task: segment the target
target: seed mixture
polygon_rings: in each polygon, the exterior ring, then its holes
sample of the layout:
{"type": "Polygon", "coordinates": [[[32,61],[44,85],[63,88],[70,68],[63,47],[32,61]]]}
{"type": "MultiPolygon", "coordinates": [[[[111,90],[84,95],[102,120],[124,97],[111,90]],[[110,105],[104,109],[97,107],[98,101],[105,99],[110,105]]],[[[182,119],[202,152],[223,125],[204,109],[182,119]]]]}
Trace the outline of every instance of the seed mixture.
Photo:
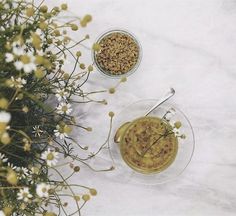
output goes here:
{"type": "Polygon", "coordinates": [[[165,169],[172,164],[176,156],[178,148],[178,141],[174,134],[175,133],[166,133],[166,131],[171,131],[172,129],[170,124],[165,122],[161,119],[156,117],[141,117],[131,123],[125,131],[121,139],[120,147],[122,156],[124,160],[130,167],[139,172],[144,173],[150,173],[159,172],[165,169]]]}
{"type": "Polygon", "coordinates": [[[139,46],[135,40],[132,37],[127,34],[118,32],[114,32],[109,34],[103,38],[101,40],[99,43],[100,47],[100,51],[96,54],[96,60],[100,68],[106,72],[106,73],[114,75],[119,75],[124,74],[128,72],[137,64],[139,56],[139,46]]]}

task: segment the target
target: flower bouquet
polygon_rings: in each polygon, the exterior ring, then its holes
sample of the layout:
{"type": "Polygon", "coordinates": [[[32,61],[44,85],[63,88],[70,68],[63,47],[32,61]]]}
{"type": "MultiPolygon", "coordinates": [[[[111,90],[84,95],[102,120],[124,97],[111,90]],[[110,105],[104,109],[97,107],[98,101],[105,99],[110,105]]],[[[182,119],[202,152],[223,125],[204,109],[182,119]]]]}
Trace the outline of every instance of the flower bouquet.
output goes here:
{"type": "MultiPolygon", "coordinates": [[[[73,128],[77,128],[89,131],[93,129],[78,124],[73,114],[72,104],[94,102],[106,105],[106,100],[93,100],[90,95],[97,93],[107,92],[107,90],[87,92],[82,89],[93,70],[93,65],[86,65],[80,61],[82,53],[77,48],[82,41],[89,39],[87,34],[79,42],[71,39],[68,32],[75,31],[87,25],[93,19],[89,14],[75,20],[62,23],[56,19],[61,12],[67,10],[66,4],[50,9],[44,4],[35,5],[34,1],[22,0],[3,0],[0,4],[0,133],[0,215],[32,215],[42,215],[46,216],[63,215],[81,215],[81,209],[88,200],[97,193],[95,189],[81,185],[69,183],[69,178],[81,169],[75,162],[80,162],[89,166],[86,161],[97,154],[101,149],[85,158],[80,158],[75,152],[75,147],[85,151],[87,148],[80,145],[71,135],[73,128]],[[63,201],[63,196],[74,201],[77,208],[69,214],[67,208],[68,202],[63,201]],[[66,71],[65,63],[69,56],[73,63],[73,71],[66,71]],[[62,175],[59,169],[65,165],[72,173],[67,176],[62,175]],[[80,194],[76,194],[74,187],[81,187],[87,191],[80,194]],[[58,162],[61,157],[66,158],[64,162],[58,162]]],[[[113,112],[109,114],[112,123],[113,112]]],[[[121,82],[126,80],[122,78],[121,82]]]]}

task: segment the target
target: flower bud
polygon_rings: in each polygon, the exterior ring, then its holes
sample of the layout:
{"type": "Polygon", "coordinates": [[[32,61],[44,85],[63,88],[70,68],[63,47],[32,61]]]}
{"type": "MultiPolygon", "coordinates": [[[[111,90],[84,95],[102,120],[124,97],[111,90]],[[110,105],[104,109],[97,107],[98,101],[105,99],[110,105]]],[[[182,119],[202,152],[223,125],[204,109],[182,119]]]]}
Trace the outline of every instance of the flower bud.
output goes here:
{"type": "Polygon", "coordinates": [[[89,199],[90,201],[90,195],[88,194],[86,194],[82,196],[82,198],[86,203],[89,199]]]}
{"type": "Polygon", "coordinates": [[[18,181],[16,172],[14,170],[10,169],[7,174],[6,178],[8,183],[12,185],[17,185],[18,181]]]}
{"type": "Polygon", "coordinates": [[[97,194],[97,193],[96,189],[92,188],[88,190],[91,192],[89,193],[93,196],[96,196],[97,194]]]}

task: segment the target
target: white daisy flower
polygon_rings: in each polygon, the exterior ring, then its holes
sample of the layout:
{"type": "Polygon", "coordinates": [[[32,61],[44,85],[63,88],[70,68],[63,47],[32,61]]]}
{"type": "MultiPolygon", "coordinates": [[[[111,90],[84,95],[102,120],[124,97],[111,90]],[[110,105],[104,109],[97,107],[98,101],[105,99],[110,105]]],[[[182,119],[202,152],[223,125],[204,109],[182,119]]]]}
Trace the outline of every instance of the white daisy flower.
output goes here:
{"type": "Polygon", "coordinates": [[[26,73],[30,73],[35,70],[36,70],[35,57],[32,52],[30,52],[26,53],[27,54],[21,56],[20,60],[15,62],[14,64],[17,70],[19,70],[23,69],[25,72],[26,73]]]}
{"type": "Polygon", "coordinates": [[[10,122],[11,118],[11,114],[5,111],[0,111],[0,123],[8,124],[10,122]]]}
{"type": "Polygon", "coordinates": [[[0,154],[0,165],[1,163],[5,163],[9,160],[8,159],[5,154],[1,153],[0,154]]]}
{"type": "Polygon", "coordinates": [[[36,138],[37,136],[40,137],[43,133],[44,131],[40,129],[40,126],[38,125],[33,127],[33,132],[32,132],[36,138]]]}
{"type": "Polygon", "coordinates": [[[69,136],[68,135],[65,131],[64,131],[62,127],[59,126],[61,125],[57,125],[55,130],[54,131],[55,136],[61,138],[59,139],[64,139],[69,136]]]}
{"type": "Polygon", "coordinates": [[[14,54],[18,56],[24,55],[25,53],[25,49],[24,51],[25,47],[24,45],[23,47],[20,41],[16,41],[12,43],[13,51],[14,54]]]}
{"type": "Polygon", "coordinates": [[[48,198],[49,196],[49,191],[51,187],[49,187],[51,186],[44,183],[41,183],[37,185],[36,190],[37,195],[41,198],[48,198]]]}
{"type": "Polygon", "coordinates": [[[42,153],[41,158],[42,159],[46,161],[48,166],[50,166],[51,167],[56,165],[58,161],[58,153],[54,151],[52,151],[49,147],[48,150],[42,153]]]}
{"type": "Polygon", "coordinates": [[[14,55],[10,53],[7,53],[5,54],[6,62],[8,62],[8,63],[13,61],[14,59],[14,55]]]}
{"type": "Polygon", "coordinates": [[[27,168],[23,167],[22,167],[20,169],[19,167],[19,172],[18,176],[19,174],[19,179],[23,179],[29,176],[29,170],[27,168]]]}
{"type": "Polygon", "coordinates": [[[16,79],[12,76],[11,77],[11,83],[10,87],[21,88],[27,83],[25,79],[21,78],[20,77],[16,79]]]}
{"type": "Polygon", "coordinates": [[[60,103],[56,109],[57,109],[57,113],[60,114],[65,114],[69,115],[72,111],[71,104],[63,102],[61,103],[60,103]]]}
{"type": "Polygon", "coordinates": [[[69,97],[69,92],[67,90],[63,89],[60,89],[56,90],[56,96],[58,99],[60,101],[64,99],[67,99],[68,95],[69,97]]]}
{"type": "Polygon", "coordinates": [[[23,189],[19,189],[21,190],[17,193],[17,199],[20,200],[24,200],[22,201],[27,202],[33,197],[31,193],[30,195],[29,188],[25,187],[23,189]]]}
{"type": "Polygon", "coordinates": [[[4,212],[1,210],[0,212],[0,216],[6,216],[4,212]]]}

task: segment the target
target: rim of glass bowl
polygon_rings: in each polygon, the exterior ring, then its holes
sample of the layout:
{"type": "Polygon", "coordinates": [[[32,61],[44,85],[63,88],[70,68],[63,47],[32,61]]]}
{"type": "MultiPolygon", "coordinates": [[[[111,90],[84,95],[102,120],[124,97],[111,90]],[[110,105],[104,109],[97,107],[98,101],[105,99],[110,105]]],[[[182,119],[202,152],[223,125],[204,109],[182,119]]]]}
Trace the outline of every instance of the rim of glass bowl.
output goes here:
{"type": "MultiPolygon", "coordinates": [[[[136,178],[148,178],[153,176],[151,175],[157,175],[161,173],[155,173],[145,174],[139,173],[133,170],[127,166],[123,160],[121,166],[122,166],[126,165],[127,167],[132,173],[127,181],[145,185],[154,185],[163,184],[174,180],[178,177],[185,171],[192,159],[195,149],[195,136],[193,128],[191,123],[187,116],[184,113],[184,112],[179,109],[175,104],[169,103],[168,102],[160,106],[168,107],[167,106],[173,107],[177,112],[178,112],[182,115],[187,122],[189,126],[190,132],[191,130],[192,140],[192,151],[190,155],[189,154],[189,159],[185,165],[180,172],[179,172],[174,176],[159,182],[151,182],[149,181],[146,183],[142,181],[140,181],[136,178]]],[[[142,102],[144,102],[146,101],[147,103],[153,101],[153,104],[157,102],[157,100],[155,99],[145,99],[143,100],[139,100],[135,102],[130,104],[123,109],[119,113],[117,116],[121,115],[128,107],[133,106],[142,102]]],[[[116,148],[118,148],[117,146],[114,148],[119,151],[119,154],[121,154],[120,151],[121,150],[116,148]]],[[[116,124],[120,121],[118,119],[118,122],[116,122],[115,126],[119,126],[116,124]]],[[[118,145],[117,144],[113,142],[112,145],[116,145],[118,145]]],[[[115,130],[118,128],[114,128],[115,130]]]]}
{"type": "Polygon", "coordinates": [[[117,32],[123,33],[130,36],[130,37],[134,39],[134,40],[137,44],[139,48],[139,54],[137,62],[130,71],[127,72],[123,74],[118,75],[114,75],[107,72],[101,68],[97,62],[96,57],[96,53],[93,49],[92,52],[92,59],[95,64],[96,67],[99,72],[105,76],[111,78],[116,78],[127,77],[134,73],[138,68],[140,65],[142,58],[143,52],[142,47],[139,41],[136,36],[132,33],[125,29],[119,28],[113,28],[108,30],[107,30],[103,32],[103,33],[99,35],[95,41],[95,43],[99,43],[104,37],[112,33],[117,32]]]}

